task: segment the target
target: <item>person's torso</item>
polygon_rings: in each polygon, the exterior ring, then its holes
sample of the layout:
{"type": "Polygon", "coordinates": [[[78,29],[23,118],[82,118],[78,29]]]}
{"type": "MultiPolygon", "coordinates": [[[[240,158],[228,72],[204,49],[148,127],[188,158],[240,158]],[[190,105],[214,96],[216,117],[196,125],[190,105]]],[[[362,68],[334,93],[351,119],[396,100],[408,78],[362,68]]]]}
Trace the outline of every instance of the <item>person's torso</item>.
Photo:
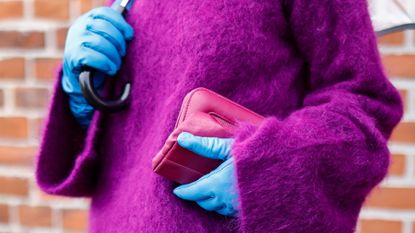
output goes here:
{"type": "Polygon", "coordinates": [[[152,172],[151,161],[173,129],[184,95],[196,87],[206,87],[262,115],[283,118],[301,105],[306,81],[305,64],[298,51],[291,33],[283,7],[282,0],[251,1],[247,0],[173,0],[169,1],[155,0],[136,0],[133,8],[128,16],[128,20],[135,29],[135,38],[129,45],[128,53],[116,83],[121,87],[126,80],[132,80],[132,93],[130,106],[127,110],[107,116],[99,143],[101,172],[96,192],[93,197],[90,220],[90,231],[96,232],[235,232],[235,223],[224,217],[203,210],[195,204],[180,200],[171,193],[175,184],[152,172]]]}

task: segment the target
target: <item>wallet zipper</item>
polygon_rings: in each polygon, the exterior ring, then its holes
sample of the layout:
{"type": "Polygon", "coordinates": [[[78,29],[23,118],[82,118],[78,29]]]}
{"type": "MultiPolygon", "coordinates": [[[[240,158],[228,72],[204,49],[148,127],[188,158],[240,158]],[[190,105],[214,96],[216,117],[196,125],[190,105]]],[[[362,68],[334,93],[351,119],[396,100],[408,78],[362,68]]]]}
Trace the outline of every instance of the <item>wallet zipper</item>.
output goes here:
{"type": "Polygon", "coordinates": [[[228,126],[232,127],[236,127],[236,123],[214,112],[209,112],[208,114],[216,120],[218,124],[219,124],[224,127],[228,126]]]}

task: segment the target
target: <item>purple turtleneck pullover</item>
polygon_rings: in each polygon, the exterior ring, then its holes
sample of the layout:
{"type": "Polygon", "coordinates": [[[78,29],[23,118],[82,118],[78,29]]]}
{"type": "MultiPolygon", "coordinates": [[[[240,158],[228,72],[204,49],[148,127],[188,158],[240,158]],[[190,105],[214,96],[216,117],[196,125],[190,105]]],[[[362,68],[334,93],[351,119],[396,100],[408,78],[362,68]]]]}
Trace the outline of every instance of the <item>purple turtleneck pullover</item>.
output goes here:
{"type": "Polygon", "coordinates": [[[116,89],[106,88],[107,97],[119,92],[127,79],[132,81],[132,97],[129,109],[109,116],[96,111],[88,131],[83,131],[71,113],[68,104],[68,96],[61,90],[61,73],[57,74],[54,92],[38,158],[36,175],[39,186],[48,193],[69,196],[85,196],[92,197],[89,232],[181,232],[204,233],[220,232],[349,233],[354,231],[359,212],[368,194],[385,176],[389,163],[387,141],[393,128],[402,117],[402,103],[396,90],[386,78],[380,59],[365,0],[208,0],[137,0],[127,18],[135,30],[135,38],[129,45],[128,53],[118,76],[110,80],[116,89]],[[265,116],[265,121],[259,126],[243,124],[236,133],[232,153],[235,159],[241,210],[238,218],[227,218],[202,209],[194,203],[181,200],[171,193],[176,184],[152,172],[151,161],[173,129],[183,97],[191,90],[200,86],[208,88],[265,116]]]}

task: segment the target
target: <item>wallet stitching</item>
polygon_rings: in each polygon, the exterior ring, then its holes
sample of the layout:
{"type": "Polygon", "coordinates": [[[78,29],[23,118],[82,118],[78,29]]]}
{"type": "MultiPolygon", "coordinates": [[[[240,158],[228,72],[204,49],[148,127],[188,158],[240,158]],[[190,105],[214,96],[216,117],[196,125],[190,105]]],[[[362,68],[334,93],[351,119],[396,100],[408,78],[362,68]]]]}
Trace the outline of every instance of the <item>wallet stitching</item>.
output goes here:
{"type": "Polygon", "coordinates": [[[219,95],[219,94],[209,90],[205,89],[201,89],[201,91],[204,91],[209,92],[224,100],[229,103],[233,105],[237,106],[246,110],[260,117],[264,117],[263,116],[255,112],[248,108],[247,108],[240,104],[230,100],[229,99],[224,97],[224,96],[219,95]]]}
{"type": "Polygon", "coordinates": [[[186,104],[185,109],[183,116],[183,120],[181,121],[184,121],[186,119],[188,110],[191,100],[193,96],[196,92],[195,90],[189,97],[189,99],[186,104]]]}

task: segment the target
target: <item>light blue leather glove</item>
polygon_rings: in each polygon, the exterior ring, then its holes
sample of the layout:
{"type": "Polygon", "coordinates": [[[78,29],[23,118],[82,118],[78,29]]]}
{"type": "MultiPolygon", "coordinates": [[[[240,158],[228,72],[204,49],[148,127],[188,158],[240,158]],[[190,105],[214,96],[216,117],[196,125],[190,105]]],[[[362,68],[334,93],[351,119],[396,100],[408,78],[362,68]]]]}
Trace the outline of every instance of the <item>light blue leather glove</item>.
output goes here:
{"type": "MultiPolygon", "coordinates": [[[[78,79],[82,66],[88,66],[93,68],[98,71],[94,77],[94,85],[97,90],[102,89],[105,75],[115,75],[121,66],[122,58],[126,53],[127,41],[132,39],[134,34],[134,30],[126,21],[121,14],[109,7],[99,7],[79,17],[69,29],[64,52],[63,67],[62,87],[65,92],[69,94],[69,104],[72,112],[82,126],[87,127],[91,120],[94,109],[90,106],[82,95],[78,79]]],[[[116,0],[112,7],[118,6],[121,0],[116,0]]],[[[131,3],[127,8],[131,7],[131,3]]]]}
{"type": "Polygon", "coordinates": [[[237,190],[236,181],[234,159],[230,153],[232,144],[234,140],[230,138],[202,137],[195,136],[187,132],[183,132],[178,137],[177,141],[179,145],[199,155],[213,159],[224,160],[224,162],[217,168],[194,182],[179,186],[173,190],[175,195],[185,200],[194,201],[205,210],[213,211],[226,216],[237,216],[239,209],[239,195],[237,190]]]}

